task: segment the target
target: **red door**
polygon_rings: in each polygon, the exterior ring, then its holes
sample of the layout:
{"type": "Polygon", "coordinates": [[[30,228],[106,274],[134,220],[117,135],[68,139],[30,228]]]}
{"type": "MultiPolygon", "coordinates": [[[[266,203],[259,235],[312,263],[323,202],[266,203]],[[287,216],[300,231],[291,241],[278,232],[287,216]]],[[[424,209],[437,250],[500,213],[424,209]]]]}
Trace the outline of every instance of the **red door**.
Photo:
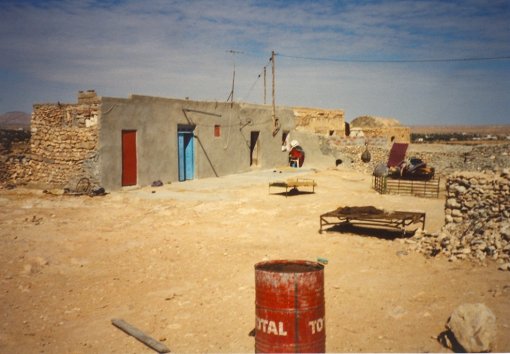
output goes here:
{"type": "Polygon", "coordinates": [[[137,165],[136,142],[136,130],[123,130],[122,133],[122,186],[129,186],[137,184],[137,165]]]}

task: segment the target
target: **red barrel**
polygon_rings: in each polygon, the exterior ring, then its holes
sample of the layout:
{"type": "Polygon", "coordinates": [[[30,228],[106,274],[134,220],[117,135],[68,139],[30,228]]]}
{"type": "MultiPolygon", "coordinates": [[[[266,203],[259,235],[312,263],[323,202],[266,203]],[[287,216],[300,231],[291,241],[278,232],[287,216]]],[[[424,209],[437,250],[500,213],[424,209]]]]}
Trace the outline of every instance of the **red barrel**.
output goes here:
{"type": "Polygon", "coordinates": [[[258,263],[255,266],[256,300],[255,343],[255,351],[268,353],[283,352],[325,352],[325,313],[324,290],[324,266],[318,263],[306,261],[295,261],[278,260],[258,263]]]}

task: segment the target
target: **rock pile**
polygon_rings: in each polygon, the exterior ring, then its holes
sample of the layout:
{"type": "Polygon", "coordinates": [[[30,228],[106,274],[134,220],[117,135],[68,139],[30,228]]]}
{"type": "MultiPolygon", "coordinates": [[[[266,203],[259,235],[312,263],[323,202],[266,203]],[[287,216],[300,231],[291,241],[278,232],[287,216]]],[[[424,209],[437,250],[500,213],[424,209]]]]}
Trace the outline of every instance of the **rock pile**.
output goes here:
{"type": "Polygon", "coordinates": [[[463,156],[464,158],[463,170],[475,171],[494,170],[498,171],[499,170],[510,167],[510,143],[508,144],[482,145],[476,146],[468,153],[463,156]]]}
{"type": "Polygon", "coordinates": [[[510,169],[505,169],[499,174],[489,174],[462,172],[451,175],[446,182],[445,225],[439,233],[418,232],[408,241],[410,248],[431,256],[435,256],[441,253],[446,256],[452,261],[460,259],[468,259],[478,262],[483,262],[487,259],[497,260],[501,270],[510,270],[510,169]]]}
{"type": "MultiPolygon", "coordinates": [[[[435,167],[437,173],[444,176],[460,171],[475,171],[479,172],[488,171],[500,171],[504,168],[510,167],[510,144],[499,144],[477,145],[471,148],[465,146],[459,147],[458,151],[431,152],[423,151],[419,153],[420,157],[431,165],[435,167]]],[[[420,148],[424,149],[427,147],[421,144],[420,148]]]]}
{"type": "MultiPolygon", "coordinates": [[[[435,168],[436,174],[442,177],[446,177],[458,171],[484,172],[485,171],[498,172],[505,168],[510,167],[510,143],[498,144],[478,145],[473,147],[448,145],[449,148],[439,151],[427,151],[427,144],[417,145],[420,151],[413,151],[413,146],[410,146],[406,155],[408,157],[416,156],[424,161],[430,166],[435,168]]],[[[341,159],[344,166],[349,166],[362,173],[372,174],[376,165],[387,162],[391,145],[371,144],[368,147],[372,157],[370,163],[362,163],[361,156],[365,148],[363,143],[356,145],[346,145],[341,143],[341,138],[333,136],[331,137],[323,138],[321,142],[321,149],[324,154],[334,155],[337,159],[341,159]]]]}

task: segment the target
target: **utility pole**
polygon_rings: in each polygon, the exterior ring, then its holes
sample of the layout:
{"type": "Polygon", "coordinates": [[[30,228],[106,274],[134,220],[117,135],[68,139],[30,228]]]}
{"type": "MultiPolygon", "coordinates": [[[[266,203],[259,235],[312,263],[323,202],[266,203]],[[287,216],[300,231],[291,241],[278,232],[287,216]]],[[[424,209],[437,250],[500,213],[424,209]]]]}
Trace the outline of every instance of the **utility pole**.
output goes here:
{"type": "MultiPolygon", "coordinates": [[[[231,95],[230,93],[231,101],[231,106],[233,105],[234,99],[234,94],[235,78],[235,62],[234,64],[233,75],[232,82],[231,95]]],[[[228,102],[228,99],[227,100],[228,102]]]]}
{"type": "Polygon", "coordinates": [[[280,128],[279,125],[278,119],[276,118],[275,103],[275,53],[273,50],[271,55],[272,69],[272,110],[273,130],[273,138],[277,134],[280,128]]]}
{"type": "Polygon", "coordinates": [[[273,124],[275,121],[276,116],[275,113],[275,54],[273,50],[271,55],[272,69],[272,114],[273,124]]]}
{"type": "Polygon", "coordinates": [[[264,104],[266,104],[266,66],[264,66],[264,104]]]}

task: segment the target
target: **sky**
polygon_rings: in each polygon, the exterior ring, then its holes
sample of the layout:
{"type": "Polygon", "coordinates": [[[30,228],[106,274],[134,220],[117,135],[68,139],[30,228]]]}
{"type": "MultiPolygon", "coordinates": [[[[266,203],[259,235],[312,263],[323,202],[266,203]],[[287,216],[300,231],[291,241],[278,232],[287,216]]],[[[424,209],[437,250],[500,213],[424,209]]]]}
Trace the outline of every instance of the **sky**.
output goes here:
{"type": "Polygon", "coordinates": [[[15,111],[32,112],[32,104],[50,102],[76,103],[77,91],[93,89],[101,96],[127,98],[132,94],[211,101],[226,101],[231,93],[233,72],[235,67],[234,101],[264,104],[263,69],[267,67],[266,102],[271,105],[271,53],[275,51],[275,105],[313,107],[344,110],[346,122],[362,115],[392,117],[407,125],[431,125],[510,124],[510,0],[420,1],[374,1],[364,0],[324,1],[161,0],[134,1],[128,0],[61,0],[57,1],[0,0],[0,113],[15,111]]]}

